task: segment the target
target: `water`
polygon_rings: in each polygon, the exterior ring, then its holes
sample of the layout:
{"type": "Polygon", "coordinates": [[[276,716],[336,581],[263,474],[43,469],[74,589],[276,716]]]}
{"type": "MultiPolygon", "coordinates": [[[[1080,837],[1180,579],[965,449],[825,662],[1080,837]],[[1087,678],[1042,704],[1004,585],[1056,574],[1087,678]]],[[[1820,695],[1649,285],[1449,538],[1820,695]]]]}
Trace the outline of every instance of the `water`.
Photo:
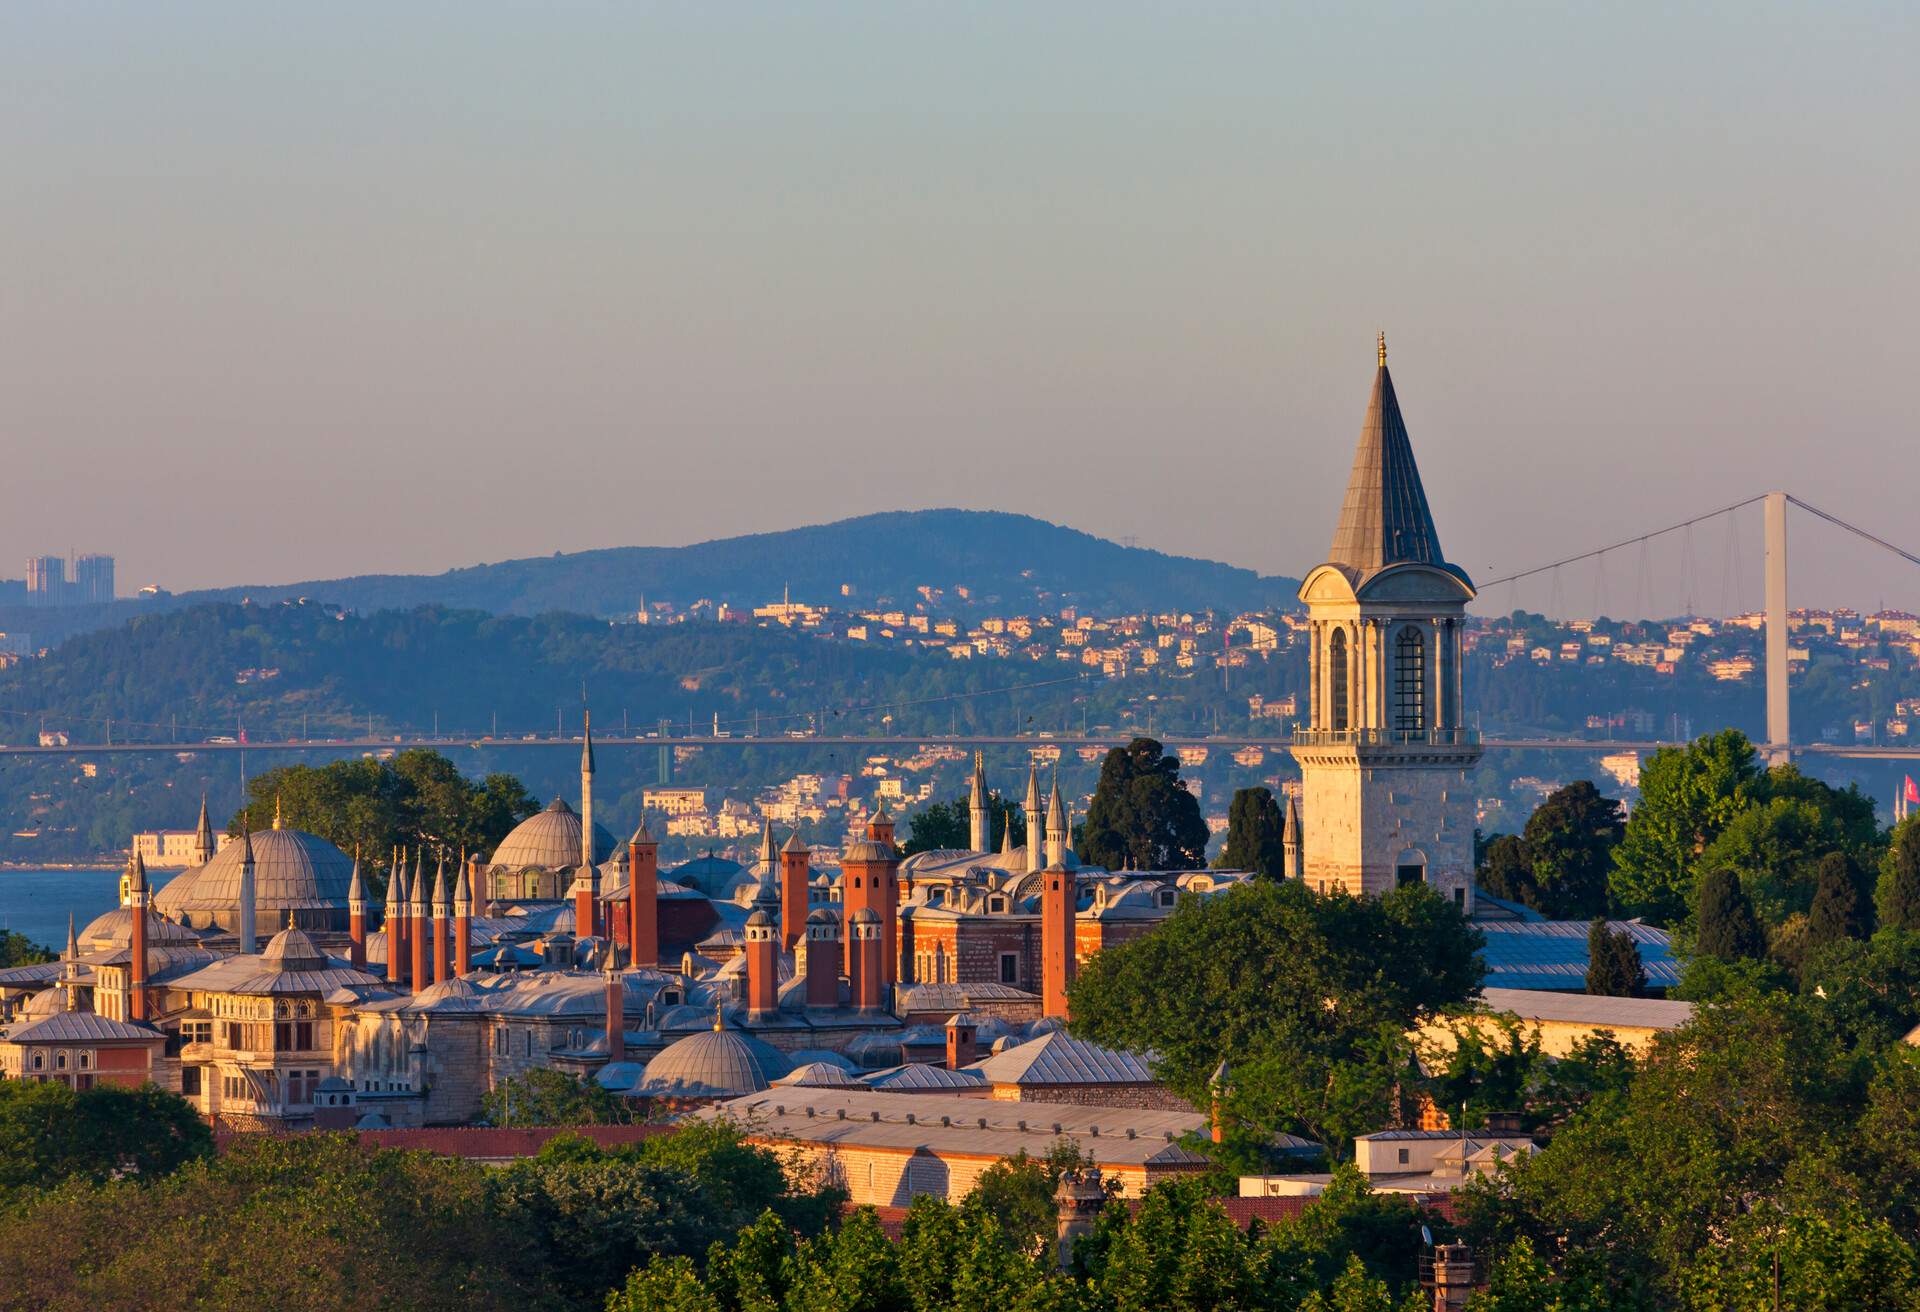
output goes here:
{"type": "MultiPolygon", "coordinates": [[[[65,945],[69,912],[80,928],[118,903],[120,869],[103,870],[0,870],[0,929],[16,930],[36,943],[58,951],[65,945]]],[[[155,892],[179,872],[149,872],[155,892]]]]}

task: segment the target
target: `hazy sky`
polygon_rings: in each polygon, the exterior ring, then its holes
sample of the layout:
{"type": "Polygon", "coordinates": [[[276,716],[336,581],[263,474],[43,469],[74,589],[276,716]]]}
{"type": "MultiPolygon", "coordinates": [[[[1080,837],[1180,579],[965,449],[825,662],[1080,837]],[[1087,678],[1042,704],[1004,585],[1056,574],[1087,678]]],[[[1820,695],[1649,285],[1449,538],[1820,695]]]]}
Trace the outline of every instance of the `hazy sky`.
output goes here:
{"type": "MultiPolygon", "coordinates": [[[[1474,6],[722,4],[508,5],[504,4],[0,6],[0,424],[9,457],[0,509],[0,573],[39,548],[113,551],[124,590],[424,569],[608,545],[684,542],[898,507],[956,505],[1028,512],[1146,545],[1298,574],[1326,552],[1382,328],[1447,554],[1484,579],[1780,486],[1913,547],[1920,447],[1920,6],[1474,6]]],[[[1920,605],[1920,573],[1796,516],[1795,602],[1920,605]]],[[[1710,525],[1693,538],[1695,604],[1715,610],[1737,547],[1739,605],[1759,602],[1757,510],[1741,542],[1710,525]]],[[[1643,562],[1626,552],[1604,583],[1607,610],[1631,610],[1643,562]]],[[[1660,610],[1676,606],[1679,540],[1646,560],[1660,610]]],[[[1561,578],[1566,608],[1584,611],[1600,589],[1590,569],[1561,578]]]]}

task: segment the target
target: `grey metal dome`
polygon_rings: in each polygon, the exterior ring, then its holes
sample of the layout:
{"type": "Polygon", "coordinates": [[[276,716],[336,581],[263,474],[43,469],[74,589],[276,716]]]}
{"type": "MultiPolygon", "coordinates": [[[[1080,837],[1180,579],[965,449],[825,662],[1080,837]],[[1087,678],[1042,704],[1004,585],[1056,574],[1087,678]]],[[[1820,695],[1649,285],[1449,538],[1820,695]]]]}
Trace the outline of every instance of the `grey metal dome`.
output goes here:
{"type": "Polygon", "coordinates": [[[771,1077],[783,1073],[786,1065],[774,1048],[735,1030],[717,1027],[676,1041],[648,1062],[636,1092],[652,1097],[723,1098],[742,1096],[768,1089],[771,1077]]]}
{"type": "MultiPolygon", "coordinates": [[[[131,907],[121,906],[100,915],[79,932],[78,939],[84,950],[96,951],[130,945],[133,913],[131,907]]],[[[189,945],[198,943],[199,935],[156,914],[148,918],[146,938],[150,945],[175,944],[189,945]]]]}
{"type": "MultiPolygon", "coordinates": [[[[551,870],[579,866],[582,851],[580,818],[562,798],[555,798],[546,808],[518,824],[493,853],[489,865],[515,870],[534,868],[551,870]]],[[[603,827],[596,823],[593,832],[595,864],[607,861],[614,849],[613,838],[603,827]]]]}
{"type": "MultiPolygon", "coordinates": [[[[353,860],[324,837],[289,828],[272,828],[250,834],[255,868],[255,914],[261,927],[286,922],[286,913],[294,911],[296,923],[313,928],[340,930],[346,929],[346,901],[353,868],[353,860]]],[[[190,872],[192,886],[176,904],[189,924],[201,928],[214,924],[230,930],[237,926],[243,852],[248,845],[238,842],[230,844],[197,872],[190,872]]]]}

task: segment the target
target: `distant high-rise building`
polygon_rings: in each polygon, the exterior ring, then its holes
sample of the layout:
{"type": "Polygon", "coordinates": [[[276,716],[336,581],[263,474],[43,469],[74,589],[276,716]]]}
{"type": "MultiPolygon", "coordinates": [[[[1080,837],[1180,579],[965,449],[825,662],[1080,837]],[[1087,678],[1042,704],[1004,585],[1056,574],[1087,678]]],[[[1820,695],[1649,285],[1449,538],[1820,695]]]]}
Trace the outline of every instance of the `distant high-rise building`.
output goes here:
{"type": "Polygon", "coordinates": [[[58,556],[36,556],[28,559],[26,573],[26,588],[29,605],[56,605],[64,602],[67,584],[65,560],[58,556]]]}
{"type": "Polygon", "coordinates": [[[70,598],[76,604],[97,603],[111,603],[115,598],[115,560],[111,555],[97,554],[86,554],[78,557],[75,563],[70,598]]]}

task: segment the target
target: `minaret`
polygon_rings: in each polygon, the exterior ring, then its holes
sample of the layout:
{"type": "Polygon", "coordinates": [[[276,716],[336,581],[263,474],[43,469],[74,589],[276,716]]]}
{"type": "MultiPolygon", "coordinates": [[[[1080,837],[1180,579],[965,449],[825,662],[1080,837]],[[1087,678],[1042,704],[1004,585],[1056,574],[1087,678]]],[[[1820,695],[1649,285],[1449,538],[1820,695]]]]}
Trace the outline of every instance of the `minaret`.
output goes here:
{"type": "Polygon", "coordinates": [[[573,903],[576,938],[586,938],[597,934],[598,868],[588,859],[579,867],[571,888],[573,903]]]}
{"type": "Polygon", "coordinates": [[[1017,873],[1012,870],[1012,860],[1015,850],[1011,821],[1011,811],[1009,809],[1003,829],[1003,843],[1000,852],[1000,867],[1010,873],[1017,873]]]}
{"type": "Polygon", "coordinates": [[[415,867],[412,873],[409,936],[410,960],[409,981],[412,991],[417,992],[429,987],[430,897],[424,865],[424,853],[416,853],[415,867]]]}
{"type": "Polygon", "coordinates": [[[1054,776],[1048,810],[1046,840],[1047,864],[1049,868],[1063,866],[1065,861],[1068,843],[1068,831],[1063,800],[1056,771],[1054,776]]]}
{"type": "Polygon", "coordinates": [[[202,866],[211,861],[217,850],[217,844],[210,822],[205,794],[203,792],[198,818],[194,854],[194,865],[202,866]]]}
{"type": "Polygon", "coordinates": [[[444,856],[438,859],[432,905],[432,936],[433,978],[436,985],[447,980],[450,966],[449,955],[450,922],[452,913],[451,894],[448,884],[444,856]]]}
{"type": "Polygon", "coordinates": [[[771,820],[766,818],[763,822],[763,834],[756,874],[757,878],[764,882],[777,868],[778,862],[771,820]]]}
{"type": "Polygon", "coordinates": [[[1290,791],[1286,797],[1286,805],[1283,826],[1283,878],[1302,880],[1300,820],[1296,798],[1290,791]]]}
{"type": "Polygon", "coordinates": [[[791,834],[779,853],[780,916],[782,945],[789,950],[798,950],[796,946],[805,935],[809,911],[808,900],[810,877],[810,850],[800,841],[797,830],[791,834]]]}
{"type": "Polygon", "coordinates": [[[149,978],[149,961],[147,927],[149,911],[149,892],[146,868],[142,857],[137,848],[133,856],[130,882],[129,995],[128,1015],[135,1022],[146,1022],[149,1018],[148,982],[149,978]]]}
{"type": "Polygon", "coordinates": [[[990,851],[990,834],[991,820],[984,771],[984,760],[982,751],[976,750],[973,775],[971,783],[970,812],[971,821],[970,850],[983,853],[990,851]]]}
{"type": "Polygon", "coordinates": [[[255,858],[250,832],[247,828],[243,812],[241,875],[238,897],[236,936],[240,953],[249,954],[257,952],[257,899],[255,858]]]}
{"type": "Polygon", "coordinates": [[[1376,896],[1409,882],[1425,882],[1472,915],[1474,808],[1470,776],[1482,750],[1462,707],[1462,637],[1466,606],[1476,595],[1470,577],[1443,555],[1386,358],[1383,335],[1373,386],[1328,559],[1308,573],[1298,594],[1308,607],[1310,674],[1309,723],[1295,732],[1292,751],[1302,770],[1298,852],[1301,876],[1317,888],[1376,896]]]}
{"type": "Polygon", "coordinates": [[[463,862],[456,876],[452,908],[453,913],[452,934],[453,973],[457,976],[464,976],[471,972],[471,918],[473,903],[473,876],[480,868],[480,858],[476,855],[468,862],[463,862]]]}
{"type": "Polygon", "coordinates": [[[80,983],[79,953],[73,913],[69,913],[69,930],[59,978],[59,987],[63,990],[67,1010],[78,1011],[78,990],[80,983]]]}
{"type": "Polygon", "coordinates": [[[629,841],[629,931],[630,963],[635,967],[654,968],[658,963],[658,849],[643,820],[629,841]]]}
{"type": "MultiPolygon", "coordinates": [[[[581,775],[581,865],[583,872],[592,871],[595,867],[592,788],[595,765],[591,732],[590,711],[584,716],[583,743],[580,767],[581,775]]],[[[590,927],[583,932],[576,927],[576,933],[592,931],[590,927]]]]}
{"type": "Polygon", "coordinates": [[[356,969],[364,969],[366,964],[366,918],[367,906],[361,872],[359,848],[356,844],[353,864],[347,898],[349,921],[349,964],[356,969]]]}
{"type": "Polygon", "coordinates": [[[1028,784],[1023,808],[1027,825],[1026,868],[1028,873],[1038,872],[1044,865],[1045,827],[1043,821],[1036,765],[1030,760],[1028,784]]]}
{"type": "Polygon", "coordinates": [[[406,950],[405,935],[407,893],[405,860],[401,850],[396,848],[393,856],[387,890],[383,923],[386,939],[387,962],[386,966],[387,982],[398,986],[404,974],[406,950]]]}

